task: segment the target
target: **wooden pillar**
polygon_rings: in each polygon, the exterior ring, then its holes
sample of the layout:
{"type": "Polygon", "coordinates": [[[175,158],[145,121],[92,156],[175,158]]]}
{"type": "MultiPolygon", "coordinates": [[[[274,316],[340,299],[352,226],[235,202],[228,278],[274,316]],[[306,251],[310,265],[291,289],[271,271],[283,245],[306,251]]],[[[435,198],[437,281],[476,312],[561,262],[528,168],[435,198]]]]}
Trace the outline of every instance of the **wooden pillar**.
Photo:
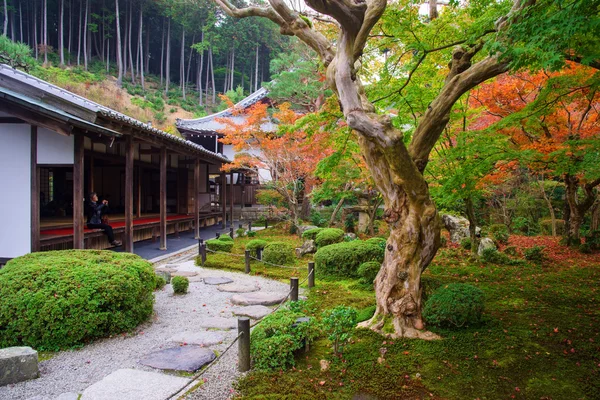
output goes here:
{"type": "Polygon", "coordinates": [[[162,147],[160,153],[160,250],[167,250],[167,225],[166,223],[167,211],[167,151],[166,147],[162,147]]]}
{"type": "Polygon", "coordinates": [[[245,174],[242,174],[241,179],[241,208],[242,210],[245,206],[245,198],[246,194],[245,189],[245,174]]]}
{"type": "MultiPolygon", "coordinates": [[[[86,195],[88,195],[92,192],[95,191],[94,172],[94,159],[93,152],[90,156],[90,161],[89,182],[89,186],[86,195]]],[[[92,152],[93,150],[93,143],[92,145],[92,152]]]]}
{"type": "Polygon", "coordinates": [[[136,218],[141,218],[142,196],[142,182],[143,168],[140,166],[138,169],[137,199],[136,218]]]}
{"type": "Polygon", "coordinates": [[[230,173],[230,221],[232,226],[233,226],[234,220],[234,188],[233,173],[234,172],[230,173]]]}
{"type": "Polygon", "coordinates": [[[73,249],[84,249],[84,199],[85,201],[84,188],[84,137],[81,133],[77,132],[74,137],[74,153],[73,176],[73,249]]]}
{"type": "Polygon", "coordinates": [[[125,156],[125,225],[123,245],[126,252],[133,252],[133,207],[134,185],[134,150],[133,139],[130,135],[126,137],[125,156]]]}
{"type": "Polygon", "coordinates": [[[195,161],[194,172],[193,199],[194,201],[194,219],[195,239],[200,239],[200,230],[199,232],[200,224],[200,205],[199,201],[200,179],[200,159],[196,157],[195,161]]]}
{"type": "Polygon", "coordinates": [[[40,189],[39,170],[37,164],[37,126],[31,125],[31,157],[30,161],[31,179],[31,252],[35,252],[40,250],[40,189]]]}
{"type": "Polygon", "coordinates": [[[221,195],[222,205],[222,225],[223,229],[225,229],[227,225],[227,210],[226,206],[227,206],[226,192],[227,184],[226,175],[223,171],[221,174],[221,185],[222,191],[221,195]]]}

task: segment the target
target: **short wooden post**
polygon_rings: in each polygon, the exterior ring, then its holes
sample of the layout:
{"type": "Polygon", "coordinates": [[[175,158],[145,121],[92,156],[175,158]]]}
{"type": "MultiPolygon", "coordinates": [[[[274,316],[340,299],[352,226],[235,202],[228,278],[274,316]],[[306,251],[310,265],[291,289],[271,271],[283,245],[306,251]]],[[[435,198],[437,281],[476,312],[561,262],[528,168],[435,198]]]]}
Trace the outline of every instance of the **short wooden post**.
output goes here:
{"type": "Polygon", "coordinates": [[[201,264],[203,267],[206,261],[206,243],[202,243],[200,249],[201,264]]]}
{"type": "Polygon", "coordinates": [[[230,227],[229,232],[230,237],[233,239],[234,237],[234,228],[232,227],[230,227]]]}
{"type": "Polygon", "coordinates": [[[308,274],[309,272],[308,279],[308,288],[313,288],[315,284],[315,263],[313,262],[309,262],[308,265],[308,274]]]}
{"type": "Polygon", "coordinates": [[[216,235],[216,239],[219,239],[220,237],[220,233],[217,232],[216,235]]]}
{"type": "Polygon", "coordinates": [[[198,248],[199,254],[201,253],[201,249],[202,245],[204,242],[205,241],[201,238],[198,238],[198,248]]]}
{"type": "Polygon", "coordinates": [[[243,224],[240,223],[239,225],[239,229],[243,229],[243,224]]]}
{"type": "Polygon", "coordinates": [[[257,258],[260,260],[262,260],[262,256],[263,248],[257,248],[257,258]]]}
{"type": "Polygon", "coordinates": [[[248,224],[248,231],[252,231],[252,221],[249,221],[248,224]]]}
{"type": "Polygon", "coordinates": [[[298,288],[299,278],[295,277],[291,277],[293,278],[290,278],[290,291],[291,289],[290,300],[293,301],[298,301],[298,288]]]}
{"type": "Polygon", "coordinates": [[[238,318],[238,335],[240,335],[238,341],[238,370],[241,372],[246,372],[250,370],[250,319],[246,317],[238,318]]]}
{"type": "Polygon", "coordinates": [[[245,273],[249,274],[250,272],[250,252],[249,250],[245,250],[245,273]]]}
{"type": "Polygon", "coordinates": [[[269,220],[265,219],[265,229],[269,228],[268,227],[268,221],[269,220]]]}

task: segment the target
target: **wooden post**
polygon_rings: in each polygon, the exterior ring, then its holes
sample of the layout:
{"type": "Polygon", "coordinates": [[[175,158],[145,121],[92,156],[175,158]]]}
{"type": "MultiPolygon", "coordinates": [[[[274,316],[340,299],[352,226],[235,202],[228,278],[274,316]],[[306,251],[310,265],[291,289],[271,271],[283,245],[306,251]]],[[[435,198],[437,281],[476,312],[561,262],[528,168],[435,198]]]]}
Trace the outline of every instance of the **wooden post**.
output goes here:
{"type": "Polygon", "coordinates": [[[89,182],[89,186],[87,191],[87,195],[93,191],[95,191],[95,185],[94,174],[95,172],[94,165],[93,144],[92,142],[92,153],[90,156],[90,161],[89,182]]]}
{"type": "Polygon", "coordinates": [[[127,136],[125,146],[125,222],[123,242],[124,250],[131,253],[133,252],[133,206],[134,184],[134,152],[133,139],[131,136],[127,136]]]}
{"type": "Polygon", "coordinates": [[[84,186],[84,136],[78,131],[74,136],[74,153],[73,176],[73,249],[84,249],[84,186]]]}
{"type": "Polygon", "coordinates": [[[222,191],[221,195],[222,203],[222,227],[224,230],[227,226],[227,205],[226,190],[227,186],[226,175],[225,173],[221,173],[221,183],[222,191]]]}
{"type": "Polygon", "coordinates": [[[249,221],[248,224],[248,231],[252,231],[252,221],[249,221]]]}
{"type": "Polygon", "coordinates": [[[200,253],[201,261],[201,265],[204,266],[207,257],[206,252],[206,243],[203,242],[200,247],[200,253]]]}
{"type": "Polygon", "coordinates": [[[216,239],[219,239],[220,238],[220,234],[218,231],[216,234],[216,239]]]}
{"type": "Polygon", "coordinates": [[[238,340],[238,370],[241,372],[246,372],[250,370],[250,321],[248,317],[243,317],[238,319],[238,335],[242,334],[241,335],[238,340]]]}
{"type": "Polygon", "coordinates": [[[37,126],[31,125],[31,162],[30,166],[31,172],[31,252],[35,252],[40,250],[40,185],[39,170],[37,164],[37,126]]]}
{"type": "Polygon", "coordinates": [[[195,239],[200,239],[200,205],[199,201],[200,179],[200,159],[196,157],[195,161],[194,172],[194,191],[193,195],[194,203],[194,219],[195,239]]]}
{"type": "Polygon", "coordinates": [[[309,262],[308,265],[308,274],[309,272],[308,281],[308,288],[310,288],[314,287],[315,283],[315,263],[313,262],[309,262]]]}
{"type": "Polygon", "coordinates": [[[167,225],[166,221],[167,213],[167,151],[166,147],[162,147],[160,151],[160,250],[167,250],[167,225]]]}
{"type": "Polygon", "coordinates": [[[245,250],[245,273],[248,274],[250,273],[250,252],[249,250],[245,250]]]}
{"type": "Polygon", "coordinates": [[[293,278],[290,278],[290,291],[291,289],[290,300],[293,301],[298,301],[298,283],[299,278],[295,277],[291,277],[293,278]]]}
{"type": "Polygon", "coordinates": [[[262,256],[263,248],[259,248],[261,247],[257,248],[257,258],[260,260],[262,260],[262,256]]]}
{"type": "Polygon", "coordinates": [[[230,222],[233,227],[234,215],[234,190],[233,173],[231,173],[230,176],[230,222]]]}
{"type": "Polygon", "coordinates": [[[233,239],[234,237],[234,228],[232,227],[230,227],[229,232],[230,237],[233,239]]]}
{"type": "Polygon", "coordinates": [[[142,198],[142,179],[143,171],[142,166],[138,167],[138,177],[137,194],[138,192],[137,201],[136,218],[141,218],[142,198]]]}

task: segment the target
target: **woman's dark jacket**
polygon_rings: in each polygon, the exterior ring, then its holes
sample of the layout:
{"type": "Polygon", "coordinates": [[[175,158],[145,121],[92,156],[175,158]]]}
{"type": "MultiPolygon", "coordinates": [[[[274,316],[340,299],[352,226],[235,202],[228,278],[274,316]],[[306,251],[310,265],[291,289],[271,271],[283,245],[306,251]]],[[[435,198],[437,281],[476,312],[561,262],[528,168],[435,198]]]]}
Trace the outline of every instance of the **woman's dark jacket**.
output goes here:
{"type": "Polygon", "coordinates": [[[104,204],[95,202],[88,201],[87,206],[87,213],[86,211],[87,219],[87,224],[102,224],[102,215],[108,212],[108,206],[104,204]]]}

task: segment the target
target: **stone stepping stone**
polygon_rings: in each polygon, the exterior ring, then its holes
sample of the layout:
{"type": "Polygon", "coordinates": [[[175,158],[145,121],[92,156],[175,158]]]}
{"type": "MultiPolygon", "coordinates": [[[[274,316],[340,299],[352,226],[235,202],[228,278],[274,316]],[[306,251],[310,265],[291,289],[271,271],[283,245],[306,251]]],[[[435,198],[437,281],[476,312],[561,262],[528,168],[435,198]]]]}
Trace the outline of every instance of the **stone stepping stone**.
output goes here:
{"type": "Polygon", "coordinates": [[[268,307],[260,305],[256,305],[252,306],[248,306],[244,307],[236,308],[232,310],[233,314],[237,316],[245,316],[257,320],[261,319],[270,313],[272,309],[268,307]]]}
{"type": "Polygon", "coordinates": [[[231,283],[233,282],[233,280],[225,277],[207,277],[205,278],[204,279],[204,283],[210,285],[219,285],[231,283]]]}
{"type": "Polygon", "coordinates": [[[246,285],[234,283],[229,283],[231,284],[224,284],[217,287],[217,291],[218,290],[222,292],[240,293],[244,293],[255,292],[259,290],[259,287],[251,285],[246,285]]]}
{"type": "Polygon", "coordinates": [[[223,334],[216,332],[208,331],[203,332],[182,332],[173,336],[168,340],[172,342],[185,343],[189,345],[209,346],[213,345],[218,344],[224,341],[225,337],[223,334]]]}
{"type": "Polygon", "coordinates": [[[233,319],[220,317],[207,317],[199,321],[199,326],[203,328],[212,329],[228,330],[233,329],[237,327],[237,321],[233,319]]]}
{"type": "Polygon", "coordinates": [[[0,349],[0,386],[18,383],[21,382],[39,377],[38,360],[38,353],[30,347],[11,347],[0,349]]]}
{"type": "Polygon", "coordinates": [[[148,400],[163,400],[177,391],[190,382],[190,380],[185,378],[160,373],[129,369],[120,369],[103,378],[102,380],[93,384],[84,391],[81,398],[83,400],[137,400],[141,399],[148,400]]]}
{"type": "Polygon", "coordinates": [[[191,277],[198,275],[198,273],[197,272],[183,271],[176,271],[171,273],[172,276],[191,277]]]}
{"type": "Polygon", "coordinates": [[[193,372],[198,370],[216,358],[215,354],[212,350],[198,346],[178,346],[149,354],[140,360],[139,363],[156,369],[193,372]]]}
{"type": "Polygon", "coordinates": [[[169,268],[162,267],[154,269],[156,270],[154,271],[158,272],[167,272],[171,274],[174,274],[172,273],[177,272],[177,270],[173,268],[169,268]]]}
{"type": "Polygon", "coordinates": [[[264,306],[279,304],[286,298],[286,294],[281,293],[267,292],[253,292],[255,293],[250,293],[234,295],[231,299],[231,303],[235,305],[249,306],[252,305],[266,305],[264,306]]]}

